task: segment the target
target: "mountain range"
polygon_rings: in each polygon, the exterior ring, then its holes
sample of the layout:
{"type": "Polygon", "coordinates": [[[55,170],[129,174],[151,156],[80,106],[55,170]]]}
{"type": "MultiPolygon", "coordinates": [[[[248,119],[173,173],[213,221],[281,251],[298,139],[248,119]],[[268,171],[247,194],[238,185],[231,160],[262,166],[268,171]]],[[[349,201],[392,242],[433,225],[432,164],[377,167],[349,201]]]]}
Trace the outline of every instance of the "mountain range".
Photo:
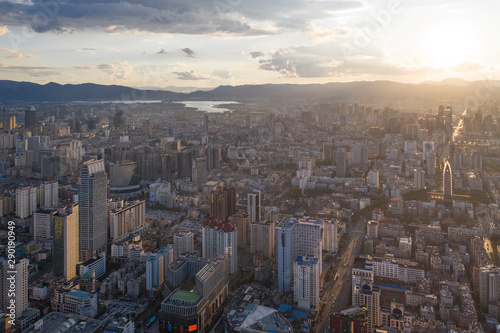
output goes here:
{"type": "Polygon", "coordinates": [[[53,82],[43,85],[27,82],[0,80],[0,103],[8,104],[17,103],[119,100],[127,101],[142,100],[182,101],[187,100],[217,100],[254,101],[258,100],[281,101],[300,99],[322,102],[339,100],[372,101],[432,101],[449,100],[477,102],[500,100],[500,81],[485,80],[472,82],[459,79],[447,79],[439,82],[431,81],[415,84],[386,81],[362,81],[342,83],[310,84],[266,84],[256,85],[222,86],[207,91],[201,90],[186,93],[149,89],[140,89],[115,85],[102,85],[90,83],[80,84],[67,84],[63,85],[53,82]]]}

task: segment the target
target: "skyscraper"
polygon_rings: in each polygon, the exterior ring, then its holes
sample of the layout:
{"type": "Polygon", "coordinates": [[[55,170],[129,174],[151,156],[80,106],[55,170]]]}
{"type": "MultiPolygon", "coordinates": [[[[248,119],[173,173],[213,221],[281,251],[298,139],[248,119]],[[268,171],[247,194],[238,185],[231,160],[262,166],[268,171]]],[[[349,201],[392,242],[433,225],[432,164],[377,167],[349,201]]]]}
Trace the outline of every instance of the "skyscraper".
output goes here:
{"type": "Polygon", "coordinates": [[[27,107],[25,111],[25,128],[28,129],[33,130],[36,126],[37,125],[36,118],[36,110],[32,105],[31,107],[27,107]]]}
{"type": "Polygon", "coordinates": [[[298,256],[294,261],[294,303],[297,303],[300,308],[316,308],[319,301],[320,279],[321,270],[319,266],[317,258],[309,256],[298,256]]]}
{"type": "Polygon", "coordinates": [[[16,214],[19,218],[23,219],[31,215],[36,211],[37,207],[37,188],[30,186],[24,186],[16,189],[16,214]]]}
{"type": "Polygon", "coordinates": [[[272,257],[275,253],[275,226],[274,222],[268,221],[259,221],[250,225],[251,233],[251,253],[259,253],[263,255],[268,258],[272,257]]]}
{"type": "Polygon", "coordinates": [[[443,174],[443,184],[444,202],[446,206],[452,206],[453,204],[453,180],[452,169],[450,164],[448,160],[447,160],[444,165],[443,174]]]}
{"type": "Polygon", "coordinates": [[[190,232],[179,233],[174,235],[173,240],[173,254],[174,258],[176,258],[181,254],[188,252],[193,252],[194,250],[194,235],[193,233],[189,231],[190,232]]]}
{"type": "Polygon", "coordinates": [[[15,267],[10,267],[11,264],[4,258],[0,258],[0,309],[5,313],[10,313],[9,305],[10,305],[11,299],[15,298],[15,303],[14,310],[17,318],[20,318],[24,310],[28,309],[28,269],[29,259],[20,259],[16,261],[15,267]],[[15,295],[13,298],[9,293],[9,289],[13,289],[10,284],[15,284],[15,295]]]}
{"type": "Polygon", "coordinates": [[[45,241],[50,239],[53,235],[52,231],[53,223],[53,217],[58,212],[54,209],[39,209],[34,213],[33,220],[33,235],[35,241],[45,241]]]}
{"type": "Polygon", "coordinates": [[[73,203],[68,205],[59,207],[58,211],[53,217],[53,222],[54,270],[54,275],[64,276],[67,281],[70,280],[76,276],[76,265],[78,264],[79,256],[79,207],[77,203],[73,203]]]}
{"type": "Polygon", "coordinates": [[[202,229],[202,253],[203,257],[210,259],[216,256],[223,256],[227,258],[226,269],[227,274],[232,274],[236,273],[238,264],[237,259],[238,259],[237,242],[237,230],[235,225],[231,222],[224,223],[220,219],[214,218],[209,218],[204,223],[202,229]]]}
{"type": "Polygon", "coordinates": [[[414,170],[414,187],[416,190],[420,190],[425,188],[425,171],[420,168],[414,170]]]}
{"type": "Polygon", "coordinates": [[[106,251],[107,233],[107,177],[103,160],[91,160],[84,163],[81,173],[79,192],[79,239],[80,261],[86,261],[99,254],[106,251]]]}
{"type": "Polygon", "coordinates": [[[192,177],[192,181],[195,183],[202,184],[206,182],[207,180],[207,158],[205,157],[196,157],[193,162],[192,177]]]}
{"type": "Polygon", "coordinates": [[[261,191],[255,189],[252,193],[248,193],[247,198],[247,209],[250,220],[251,223],[260,221],[261,219],[261,191]]]}
{"type": "Polygon", "coordinates": [[[209,125],[208,113],[207,115],[206,112],[203,116],[203,131],[204,133],[208,133],[209,125]]]}
{"type": "Polygon", "coordinates": [[[210,217],[217,218],[223,221],[227,221],[229,217],[233,215],[236,211],[236,189],[233,187],[226,187],[222,188],[218,188],[218,190],[211,193],[210,198],[210,217]]]}
{"type": "Polygon", "coordinates": [[[336,173],[337,177],[346,177],[347,175],[347,162],[349,154],[349,153],[344,150],[339,150],[337,151],[336,152],[336,159],[335,157],[336,165],[336,173]]]}
{"type": "Polygon", "coordinates": [[[293,275],[293,262],[297,256],[304,256],[309,255],[318,258],[318,263],[321,275],[322,259],[322,222],[310,220],[300,220],[288,217],[284,217],[276,227],[277,258],[278,260],[278,287],[281,292],[289,292],[293,287],[292,283],[293,275]]]}

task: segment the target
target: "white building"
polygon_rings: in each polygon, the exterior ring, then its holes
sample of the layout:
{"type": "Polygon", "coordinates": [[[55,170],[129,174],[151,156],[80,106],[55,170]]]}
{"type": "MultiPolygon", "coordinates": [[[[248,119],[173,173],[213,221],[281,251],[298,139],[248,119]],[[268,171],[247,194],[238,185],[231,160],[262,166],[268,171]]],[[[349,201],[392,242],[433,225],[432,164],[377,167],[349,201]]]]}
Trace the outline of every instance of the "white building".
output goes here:
{"type": "Polygon", "coordinates": [[[161,286],[165,280],[167,276],[167,269],[168,265],[172,262],[172,249],[170,246],[160,250],[156,253],[150,255],[146,261],[146,290],[155,290],[161,286]]]}
{"type": "Polygon", "coordinates": [[[323,222],[312,220],[301,220],[288,217],[284,217],[276,227],[277,258],[278,260],[278,278],[279,290],[286,293],[292,289],[293,271],[293,262],[296,257],[310,255],[318,258],[318,263],[321,274],[322,260],[322,232],[323,222]]]}
{"type": "Polygon", "coordinates": [[[227,274],[235,274],[238,268],[237,235],[237,230],[235,225],[231,222],[224,223],[216,217],[211,219],[208,219],[204,222],[202,230],[202,256],[210,259],[216,256],[223,256],[227,258],[226,269],[227,274]]]}
{"type": "Polygon", "coordinates": [[[325,221],[323,225],[323,232],[322,237],[323,247],[323,251],[332,252],[338,252],[339,236],[338,230],[339,226],[339,221],[335,219],[336,220],[330,221],[325,221]]]}
{"type": "Polygon", "coordinates": [[[28,309],[28,269],[29,259],[17,259],[16,262],[15,267],[10,267],[10,263],[5,259],[1,257],[0,262],[0,303],[1,309],[4,313],[8,314],[14,311],[17,318],[21,317],[24,310],[28,309]],[[11,298],[8,294],[10,289],[15,289],[15,296],[11,298]],[[8,307],[11,306],[11,299],[15,299],[15,305],[12,309],[8,307]]]}
{"type": "Polygon", "coordinates": [[[179,233],[174,235],[173,240],[173,254],[174,258],[176,258],[181,254],[188,252],[193,252],[194,250],[194,234],[191,232],[185,232],[183,233],[179,233]]]}
{"type": "Polygon", "coordinates": [[[420,168],[414,170],[414,188],[418,190],[425,189],[425,171],[420,168]]]}
{"type": "Polygon", "coordinates": [[[106,273],[106,254],[104,251],[101,256],[97,258],[93,258],[89,260],[84,263],[79,265],[79,276],[81,277],[88,272],[91,276],[94,271],[96,280],[106,273]]]}
{"type": "Polygon", "coordinates": [[[250,223],[255,222],[257,222],[261,220],[261,192],[258,190],[254,190],[253,192],[248,194],[247,197],[247,212],[249,216],[250,222],[250,223]]]}
{"type": "Polygon", "coordinates": [[[318,263],[318,258],[306,256],[298,256],[294,261],[294,302],[301,308],[314,309],[318,306],[319,299],[320,280],[319,282],[321,268],[318,263]]]}
{"type": "Polygon", "coordinates": [[[60,290],[55,289],[51,302],[52,310],[65,313],[76,314],[83,316],[93,318],[97,313],[97,300],[98,296],[97,293],[93,293],[81,290],[75,289],[68,291],[64,289],[60,290]]]}
{"type": "Polygon", "coordinates": [[[54,207],[58,206],[59,200],[59,189],[58,182],[54,182],[46,181],[40,185],[40,207],[43,208],[54,207]]]}
{"type": "Polygon", "coordinates": [[[140,200],[129,202],[122,200],[116,200],[109,203],[108,219],[109,221],[109,238],[116,239],[132,232],[144,225],[145,225],[145,200],[140,200]]]}
{"type": "Polygon", "coordinates": [[[25,186],[16,189],[16,214],[19,218],[23,219],[28,217],[36,211],[37,207],[37,188],[30,186],[25,186]]]}

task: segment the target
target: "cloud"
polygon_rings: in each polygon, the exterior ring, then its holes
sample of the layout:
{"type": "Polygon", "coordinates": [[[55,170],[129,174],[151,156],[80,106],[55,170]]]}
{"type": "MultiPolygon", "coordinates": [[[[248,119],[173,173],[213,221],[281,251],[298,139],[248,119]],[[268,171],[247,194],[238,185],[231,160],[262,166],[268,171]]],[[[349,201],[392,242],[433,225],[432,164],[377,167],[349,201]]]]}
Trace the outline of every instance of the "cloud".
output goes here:
{"type": "Polygon", "coordinates": [[[166,49],[162,49],[158,52],[156,53],[159,54],[166,54],[168,53],[164,50],[166,49]]]}
{"type": "Polygon", "coordinates": [[[33,58],[37,56],[30,54],[24,54],[20,52],[16,51],[12,49],[0,49],[0,51],[1,51],[7,54],[7,58],[13,58],[17,59],[24,58],[33,58]]]}
{"type": "Polygon", "coordinates": [[[229,70],[223,69],[219,70],[215,70],[212,74],[214,76],[224,79],[233,79],[233,75],[232,74],[229,70]]]}
{"type": "Polygon", "coordinates": [[[119,50],[117,49],[96,48],[81,48],[79,49],[73,49],[73,51],[94,54],[97,52],[103,51],[104,52],[119,52],[119,50]]]}
{"type": "Polygon", "coordinates": [[[251,59],[255,59],[261,57],[262,57],[266,54],[265,53],[258,51],[253,51],[249,53],[251,54],[249,55],[253,58],[251,59]]]}
{"type": "Polygon", "coordinates": [[[36,66],[13,66],[0,63],[0,73],[5,72],[24,74],[28,74],[29,76],[36,77],[59,75],[60,73],[56,71],[54,67],[36,66]]]}
{"type": "Polygon", "coordinates": [[[482,68],[483,67],[481,64],[475,63],[465,62],[463,62],[449,68],[453,71],[456,72],[471,72],[476,71],[482,68]]]}
{"type": "Polygon", "coordinates": [[[105,73],[107,79],[116,80],[130,80],[129,76],[133,70],[133,66],[127,61],[116,60],[111,63],[104,63],[97,65],[97,69],[105,73]]]}
{"type": "Polygon", "coordinates": [[[325,19],[334,17],[336,12],[363,7],[363,2],[356,0],[274,0],[234,1],[218,0],[214,1],[198,0],[172,0],[168,1],[156,0],[124,0],[120,1],[100,0],[72,0],[61,2],[48,2],[44,0],[32,0],[28,2],[20,2],[0,1],[0,21],[6,25],[26,26],[40,33],[51,31],[62,32],[87,29],[105,30],[110,33],[120,33],[125,31],[188,34],[192,35],[229,34],[237,36],[251,36],[273,34],[280,29],[304,29],[311,21],[325,19]]]}
{"type": "Polygon", "coordinates": [[[177,79],[184,80],[201,80],[210,79],[210,76],[205,75],[201,75],[196,73],[192,70],[188,72],[175,72],[171,73],[177,76],[177,79]]]}
{"type": "Polygon", "coordinates": [[[191,48],[187,47],[181,50],[184,54],[184,56],[188,57],[195,58],[195,53],[191,48]]]}
{"type": "Polygon", "coordinates": [[[0,27],[0,36],[7,34],[9,31],[10,30],[6,27],[8,26],[3,25],[1,26],[0,27]]]}

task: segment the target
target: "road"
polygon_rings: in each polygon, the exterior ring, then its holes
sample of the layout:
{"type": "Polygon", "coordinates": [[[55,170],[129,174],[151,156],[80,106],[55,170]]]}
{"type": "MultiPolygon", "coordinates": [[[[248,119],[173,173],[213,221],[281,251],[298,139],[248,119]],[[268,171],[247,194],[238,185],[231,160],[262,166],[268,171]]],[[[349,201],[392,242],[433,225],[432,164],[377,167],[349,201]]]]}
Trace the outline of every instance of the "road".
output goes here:
{"type": "Polygon", "coordinates": [[[348,238],[346,242],[346,247],[340,261],[337,269],[338,277],[336,281],[330,281],[324,284],[323,289],[323,294],[321,298],[321,303],[326,302],[324,311],[321,317],[317,319],[316,332],[328,332],[330,314],[338,311],[348,306],[351,295],[351,274],[355,259],[355,254],[359,255],[366,228],[366,218],[359,218],[352,226],[348,232],[348,238]]]}

